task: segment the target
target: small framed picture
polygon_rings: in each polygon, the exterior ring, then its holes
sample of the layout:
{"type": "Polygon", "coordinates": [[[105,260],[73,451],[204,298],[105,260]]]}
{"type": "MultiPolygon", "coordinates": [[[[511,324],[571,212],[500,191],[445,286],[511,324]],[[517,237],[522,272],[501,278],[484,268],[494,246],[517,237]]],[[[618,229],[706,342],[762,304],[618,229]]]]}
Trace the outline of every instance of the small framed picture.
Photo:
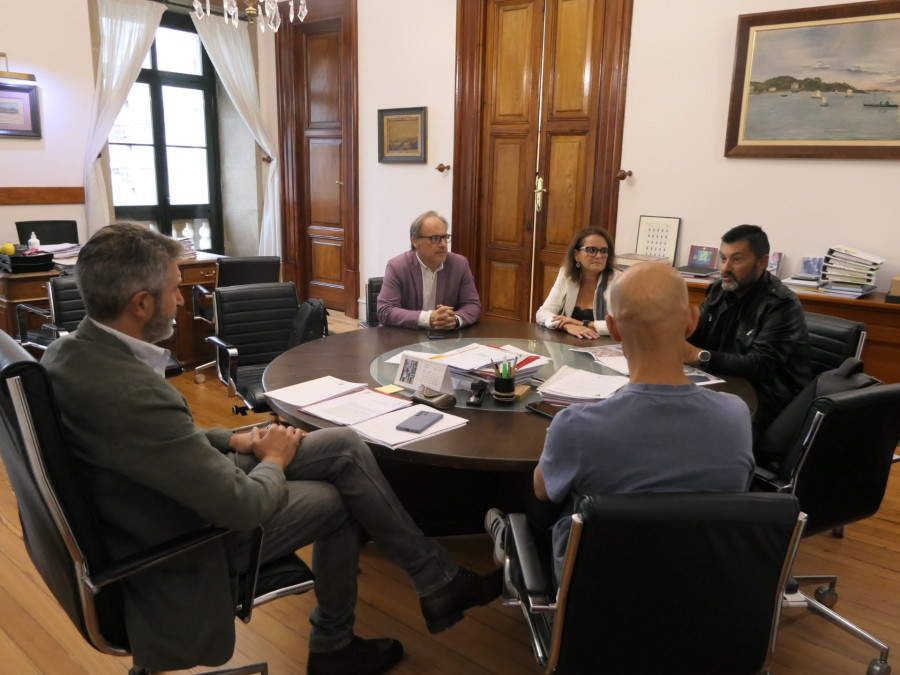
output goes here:
{"type": "Polygon", "coordinates": [[[10,136],[36,138],[41,138],[41,127],[37,96],[37,86],[29,84],[11,84],[0,82],[0,136],[10,136]]]}
{"type": "Polygon", "coordinates": [[[635,252],[640,255],[661,257],[669,265],[674,264],[677,242],[681,219],[677,217],[666,217],[642,215],[639,219],[638,237],[635,252]]]}
{"type": "Polygon", "coordinates": [[[378,109],[379,136],[378,141],[379,163],[426,163],[426,107],[412,108],[378,109]]]}

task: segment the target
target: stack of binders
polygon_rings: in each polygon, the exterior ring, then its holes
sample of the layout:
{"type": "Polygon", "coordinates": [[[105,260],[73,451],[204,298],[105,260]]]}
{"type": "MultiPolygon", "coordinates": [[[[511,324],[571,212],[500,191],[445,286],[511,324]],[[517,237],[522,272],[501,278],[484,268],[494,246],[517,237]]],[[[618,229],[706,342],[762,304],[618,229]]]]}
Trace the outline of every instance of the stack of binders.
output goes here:
{"type": "Polygon", "coordinates": [[[878,271],[885,260],[879,256],[846,246],[836,246],[829,249],[823,261],[820,278],[824,283],[821,287],[822,291],[829,294],[854,298],[863,296],[876,289],[875,278],[878,271]]]}

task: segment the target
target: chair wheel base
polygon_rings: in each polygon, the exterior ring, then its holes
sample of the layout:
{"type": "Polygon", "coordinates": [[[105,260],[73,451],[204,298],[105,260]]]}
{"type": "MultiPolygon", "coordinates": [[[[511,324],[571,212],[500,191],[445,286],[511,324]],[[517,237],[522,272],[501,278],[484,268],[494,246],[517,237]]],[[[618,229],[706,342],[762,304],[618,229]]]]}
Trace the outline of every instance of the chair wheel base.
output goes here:
{"type": "Polygon", "coordinates": [[[873,659],[869,664],[866,675],[889,675],[892,671],[891,665],[886,661],[879,659],[873,659]]]}
{"type": "Polygon", "coordinates": [[[246,416],[248,412],[248,408],[246,406],[234,405],[232,407],[232,414],[237,415],[246,416]]]}

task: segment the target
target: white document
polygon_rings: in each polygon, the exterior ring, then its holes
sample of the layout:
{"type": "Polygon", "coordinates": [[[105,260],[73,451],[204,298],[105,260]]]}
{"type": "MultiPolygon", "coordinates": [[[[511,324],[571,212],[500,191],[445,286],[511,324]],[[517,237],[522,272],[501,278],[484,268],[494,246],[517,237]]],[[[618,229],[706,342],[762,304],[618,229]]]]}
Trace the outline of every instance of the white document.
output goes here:
{"type": "Polygon", "coordinates": [[[316,379],[282,388],[265,393],[266,398],[289,407],[295,407],[300,408],[365,388],[367,383],[353,383],[330,376],[325,376],[316,379]]]}
{"type": "Polygon", "coordinates": [[[431,407],[420,404],[385,414],[350,426],[366,439],[388,447],[394,448],[427,438],[461,427],[468,422],[465,418],[450,414],[445,411],[439,411],[443,414],[443,418],[420,434],[397,430],[396,425],[420,411],[435,411],[431,407]]]}
{"type": "Polygon", "coordinates": [[[302,411],[340,425],[349,425],[358,423],[398,409],[411,406],[410,400],[377,392],[369,389],[362,390],[340,396],[318,403],[304,407],[302,411]]]}
{"type": "Polygon", "coordinates": [[[629,382],[628,378],[623,376],[607,376],[566,366],[562,366],[557,372],[537,389],[543,399],[565,402],[579,402],[599,400],[607,398],[629,382]]]}
{"type": "Polygon", "coordinates": [[[601,356],[595,360],[602,365],[608,368],[624,375],[628,375],[629,373],[627,359],[623,356],[601,356]]]}
{"type": "Polygon", "coordinates": [[[404,353],[402,357],[395,377],[394,384],[414,391],[423,385],[427,388],[453,395],[453,383],[447,365],[429,358],[420,352],[415,353],[404,353]]]}

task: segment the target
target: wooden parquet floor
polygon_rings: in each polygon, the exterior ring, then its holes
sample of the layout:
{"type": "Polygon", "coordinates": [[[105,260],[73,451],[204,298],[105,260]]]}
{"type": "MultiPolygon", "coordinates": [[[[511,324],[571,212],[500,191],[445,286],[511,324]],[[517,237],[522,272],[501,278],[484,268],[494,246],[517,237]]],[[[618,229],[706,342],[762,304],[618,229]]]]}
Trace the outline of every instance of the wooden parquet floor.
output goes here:
{"type": "MultiPolygon", "coordinates": [[[[392,672],[398,675],[530,675],[540,672],[531,655],[526,626],[517,608],[505,608],[498,602],[468,612],[466,620],[439,636],[429,636],[408,578],[370,545],[363,550],[360,566],[356,632],[365,637],[390,635],[403,641],[407,656],[392,672]]],[[[0,673],[20,675],[125,675],[129,660],[105,656],[88,647],[47,590],[25,552],[15,501],[4,471],[0,472],[0,673]]],[[[879,514],[849,527],[843,540],[822,534],[803,541],[795,566],[797,574],[834,573],[839,575],[837,611],[891,645],[900,645],[900,481],[896,467],[879,514]]],[[[774,672],[781,675],[862,675],[876,651],[806,611],[787,610],[779,634],[774,672]]],[[[307,656],[308,615],[314,604],[313,593],[279,600],[255,610],[251,623],[237,625],[237,648],[229,666],[268,660],[271,675],[304,673],[307,656]]],[[[223,388],[213,377],[198,385],[189,373],[173,379],[173,384],[187,397],[199,424],[234,427],[263,417],[234,418],[223,388]]],[[[484,572],[491,567],[491,547],[487,535],[446,538],[442,541],[460,562],[484,572]]],[[[355,328],[355,320],[332,316],[329,324],[336,331],[355,328]]],[[[666,663],[649,664],[646,672],[666,673],[666,663]]],[[[299,553],[309,561],[309,548],[299,553]]],[[[208,669],[198,668],[187,672],[201,673],[208,669]]]]}

